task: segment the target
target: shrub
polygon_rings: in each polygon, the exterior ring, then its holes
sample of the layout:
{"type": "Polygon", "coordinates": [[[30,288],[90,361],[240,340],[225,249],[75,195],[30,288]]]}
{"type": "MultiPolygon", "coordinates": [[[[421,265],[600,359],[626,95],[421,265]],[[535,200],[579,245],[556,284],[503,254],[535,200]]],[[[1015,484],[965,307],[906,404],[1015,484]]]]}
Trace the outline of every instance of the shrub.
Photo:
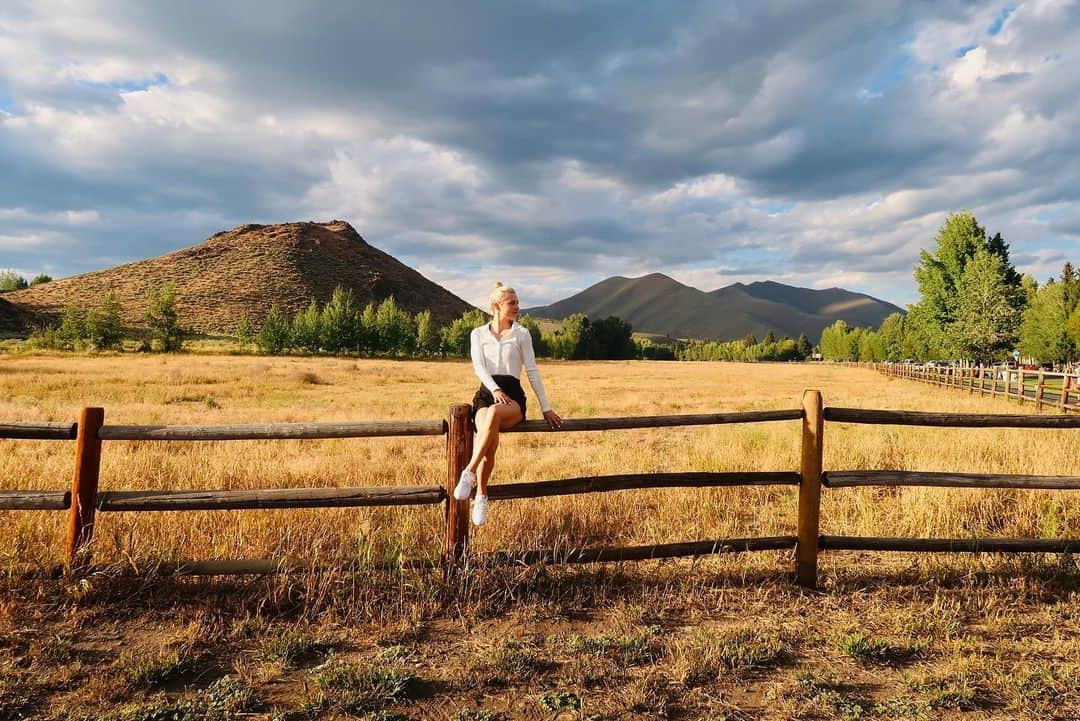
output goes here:
{"type": "Polygon", "coordinates": [[[121,321],[121,315],[122,307],[115,293],[111,292],[106,294],[98,306],[92,309],[86,314],[85,327],[85,337],[94,348],[99,350],[120,348],[123,340],[123,333],[121,321]]]}

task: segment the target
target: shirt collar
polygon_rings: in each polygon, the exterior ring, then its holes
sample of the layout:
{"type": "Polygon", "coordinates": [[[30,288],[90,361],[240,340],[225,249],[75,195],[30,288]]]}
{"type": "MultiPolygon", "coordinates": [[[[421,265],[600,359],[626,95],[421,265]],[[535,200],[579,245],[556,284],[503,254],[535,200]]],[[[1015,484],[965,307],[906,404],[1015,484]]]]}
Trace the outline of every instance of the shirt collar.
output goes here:
{"type": "MultiPolygon", "coordinates": [[[[486,330],[493,339],[499,340],[499,337],[492,331],[491,326],[492,321],[488,321],[485,325],[486,330]]],[[[518,321],[514,320],[509,330],[511,334],[516,331],[519,326],[518,321]]],[[[504,339],[509,336],[503,336],[504,339]]]]}

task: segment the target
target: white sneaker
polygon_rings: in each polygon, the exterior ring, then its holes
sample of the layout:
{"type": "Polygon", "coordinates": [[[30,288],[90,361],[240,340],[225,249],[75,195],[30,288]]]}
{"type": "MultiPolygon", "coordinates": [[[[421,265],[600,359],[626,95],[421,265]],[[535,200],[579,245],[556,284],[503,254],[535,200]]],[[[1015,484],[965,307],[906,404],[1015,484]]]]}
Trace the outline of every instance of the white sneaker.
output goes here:
{"type": "Polygon", "coordinates": [[[475,474],[467,469],[463,469],[460,475],[459,481],[454,490],[453,495],[456,500],[463,501],[469,498],[476,480],[475,474]]]}
{"type": "Polygon", "coordinates": [[[477,494],[472,505],[472,520],[474,525],[479,526],[483,525],[487,519],[488,497],[484,495],[477,494]]]}

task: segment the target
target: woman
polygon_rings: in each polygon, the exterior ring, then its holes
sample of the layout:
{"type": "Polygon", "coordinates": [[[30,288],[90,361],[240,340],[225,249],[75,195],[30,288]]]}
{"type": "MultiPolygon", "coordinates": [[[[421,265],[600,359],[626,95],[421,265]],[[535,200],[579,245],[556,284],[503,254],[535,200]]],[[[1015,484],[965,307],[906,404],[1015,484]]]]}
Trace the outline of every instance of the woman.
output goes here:
{"type": "Polygon", "coordinates": [[[479,527],[487,521],[487,487],[492,473],[500,432],[515,426],[525,418],[526,398],[520,382],[521,368],[525,368],[531,385],[540,403],[545,420],[554,429],[561,427],[562,419],[551,409],[536,364],[531,335],[528,330],[515,322],[520,310],[518,297],[514,289],[497,282],[491,291],[489,303],[493,318],[491,322],[472,331],[470,337],[471,356],[474,369],[482,384],[473,399],[473,413],[477,433],[470,462],[462,471],[453,496],[458,500],[467,500],[479,476],[479,485],[472,509],[472,522],[479,527]]]}

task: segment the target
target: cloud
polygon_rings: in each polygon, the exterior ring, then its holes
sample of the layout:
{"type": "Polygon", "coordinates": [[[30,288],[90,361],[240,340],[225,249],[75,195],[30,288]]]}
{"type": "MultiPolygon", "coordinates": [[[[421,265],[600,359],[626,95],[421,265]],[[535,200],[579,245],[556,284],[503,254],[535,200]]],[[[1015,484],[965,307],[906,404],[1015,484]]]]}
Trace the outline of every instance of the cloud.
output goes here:
{"type": "Polygon", "coordinates": [[[911,268],[949,212],[970,207],[992,232],[1003,232],[1021,265],[1043,274],[1056,257],[1075,250],[1080,138],[1080,76],[1075,75],[1080,21],[1074,2],[823,3],[800,7],[781,2],[685,4],[678,13],[650,3],[354,3],[245,2],[211,5],[99,0],[76,4],[39,0],[0,7],[0,224],[5,264],[68,274],[175,250],[238,223],[345,217],[369,240],[475,303],[495,276],[519,284],[530,305],[549,302],[607,276],[664,271],[700,286],[766,277],[814,286],[841,283],[899,302],[914,299],[911,268]]]}

